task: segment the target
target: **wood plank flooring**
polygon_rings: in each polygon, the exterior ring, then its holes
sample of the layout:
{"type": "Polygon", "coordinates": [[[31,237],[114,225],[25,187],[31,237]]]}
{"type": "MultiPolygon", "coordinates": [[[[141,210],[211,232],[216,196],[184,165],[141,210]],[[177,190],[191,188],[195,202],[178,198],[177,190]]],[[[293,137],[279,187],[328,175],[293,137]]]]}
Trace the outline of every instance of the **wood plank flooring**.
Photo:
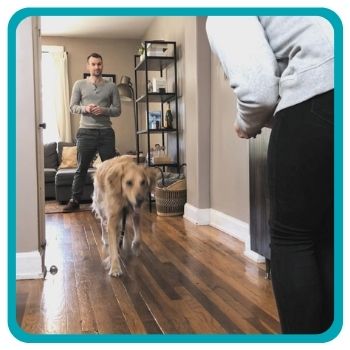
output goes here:
{"type": "Polygon", "coordinates": [[[179,217],[160,217],[145,210],[142,220],[143,243],[140,256],[133,256],[130,247],[132,228],[127,222],[126,245],[121,253],[123,273],[122,278],[111,278],[101,263],[107,254],[101,240],[100,225],[89,211],[66,214],[46,214],[46,233],[47,237],[46,266],[57,265],[58,273],[54,275],[48,274],[44,280],[17,281],[17,321],[25,331],[30,333],[65,334],[232,334],[268,334],[281,332],[270,281],[264,278],[264,265],[252,262],[243,255],[243,243],[228,235],[208,226],[197,226],[179,217]]]}

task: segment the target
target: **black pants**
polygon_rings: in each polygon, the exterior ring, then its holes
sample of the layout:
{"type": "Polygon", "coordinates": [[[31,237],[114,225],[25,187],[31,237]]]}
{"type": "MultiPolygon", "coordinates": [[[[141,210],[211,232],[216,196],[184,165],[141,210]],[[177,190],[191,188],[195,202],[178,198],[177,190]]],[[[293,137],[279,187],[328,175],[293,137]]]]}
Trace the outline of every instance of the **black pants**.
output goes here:
{"type": "Polygon", "coordinates": [[[78,201],[80,200],[83,190],[88,169],[90,166],[93,159],[97,152],[98,152],[102,161],[112,158],[116,156],[115,143],[115,134],[113,128],[95,129],[80,128],[77,133],[77,156],[78,168],[75,174],[72,187],[72,198],[78,201]]]}
{"type": "Polygon", "coordinates": [[[334,302],[333,285],[334,276],[333,271],[334,262],[333,213],[334,204],[333,187],[333,149],[333,139],[334,105],[333,90],[277,113],[276,121],[271,134],[268,153],[268,170],[271,207],[270,221],[271,235],[271,269],[273,286],[283,333],[320,333],[328,329],[332,323],[334,302]]]}

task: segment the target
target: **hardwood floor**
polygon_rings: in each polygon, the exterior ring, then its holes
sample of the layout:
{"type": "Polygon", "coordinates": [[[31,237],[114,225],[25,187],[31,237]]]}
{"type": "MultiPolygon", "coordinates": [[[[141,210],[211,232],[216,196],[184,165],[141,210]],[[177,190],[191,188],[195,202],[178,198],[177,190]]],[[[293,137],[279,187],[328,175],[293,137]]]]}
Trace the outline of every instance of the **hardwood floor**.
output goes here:
{"type": "Polygon", "coordinates": [[[57,265],[58,273],[54,275],[48,273],[45,280],[17,281],[17,321],[26,332],[33,333],[66,334],[176,334],[202,334],[241,333],[246,334],[279,333],[280,329],[270,280],[264,278],[264,266],[253,262],[243,256],[243,243],[209,226],[197,226],[179,217],[160,217],[145,210],[142,221],[143,245],[139,256],[132,255],[130,247],[131,225],[127,222],[126,247],[121,253],[123,273],[122,278],[111,278],[103,268],[102,261],[106,256],[106,249],[101,242],[100,225],[90,212],[46,215],[46,229],[47,241],[46,266],[57,265]]]}

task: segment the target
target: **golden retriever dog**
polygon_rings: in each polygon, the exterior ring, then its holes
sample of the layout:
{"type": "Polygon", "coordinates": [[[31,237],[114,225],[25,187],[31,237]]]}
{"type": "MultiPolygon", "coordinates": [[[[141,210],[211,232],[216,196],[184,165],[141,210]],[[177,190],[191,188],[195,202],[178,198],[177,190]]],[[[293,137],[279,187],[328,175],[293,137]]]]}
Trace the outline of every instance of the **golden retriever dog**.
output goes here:
{"type": "Polygon", "coordinates": [[[136,164],[131,156],[120,156],[104,161],[97,169],[94,178],[94,188],[92,208],[101,222],[102,234],[102,240],[104,244],[109,246],[109,256],[105,262],[110,275],[116,277],[122,274],[119,258],[118,247],[120,238],[120,230],[121,224],[125,219],[126,215],[130,215],[133,223],[134,236],[132,242],[132,249],[134,253],[138,254],[141,242],[140,219],[141,205],[145,200],[155,184],[157,174],[155,168],[149,168],[136,164]]]}

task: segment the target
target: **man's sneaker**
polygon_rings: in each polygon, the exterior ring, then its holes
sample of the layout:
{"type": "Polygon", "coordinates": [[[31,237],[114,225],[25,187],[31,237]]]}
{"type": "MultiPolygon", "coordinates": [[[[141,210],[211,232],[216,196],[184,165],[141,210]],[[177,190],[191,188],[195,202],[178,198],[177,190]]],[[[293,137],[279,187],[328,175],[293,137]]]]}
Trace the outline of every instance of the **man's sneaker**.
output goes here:
{"type": "Polygon", "coordinates": [[[75,199],[70,199],[67,205],[63,208],[63,212],[72,212],[78,210],[80,206],[78,201],[74,200],[75,199]]]}

